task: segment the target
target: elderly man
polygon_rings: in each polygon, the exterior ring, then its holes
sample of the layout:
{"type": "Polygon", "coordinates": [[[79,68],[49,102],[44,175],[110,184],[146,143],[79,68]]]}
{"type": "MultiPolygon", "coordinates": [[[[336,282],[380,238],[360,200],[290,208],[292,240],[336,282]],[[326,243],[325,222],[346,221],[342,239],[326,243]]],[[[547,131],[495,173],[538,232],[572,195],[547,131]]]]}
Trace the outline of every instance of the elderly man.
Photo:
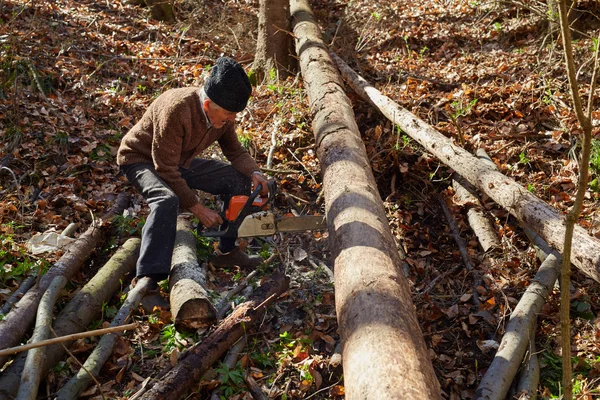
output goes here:
{"type": "MultiPolygon", "coordinates": [[[[267,182],[255,161],[241,145],[235,132],[234,123],[237,113],[244,111],[252,90],[248,77],[242,67],[231,58],[223,57],[218,59],[203,87],[171,89],[159,96],[149,107],[139,122],[123,137],[117,156],[117,162],[121,170],[147,201],[151,209],[142,232],[142,239],[136,274],[137,279],[148,275],[156,282],[168,277],[176,232],[176,218],[180,207],[193,213],[205,227],[211,227],[223,223],[218,213],[200,204],[194,189],[221,196],[226,202],[230,196],[250,193],[253,186],[262,185],[262,194],[268,194],[267,182]],[[220,144],[223,153],[231,164],[211,159],[194,158],[216,141],[220,144]]],[[[256,267],[263,260],[258,256],[249,256],[236,246],[236,240],[223,238],[210,261],[216,266],[235,265],[246,267],[256,267]]]]}

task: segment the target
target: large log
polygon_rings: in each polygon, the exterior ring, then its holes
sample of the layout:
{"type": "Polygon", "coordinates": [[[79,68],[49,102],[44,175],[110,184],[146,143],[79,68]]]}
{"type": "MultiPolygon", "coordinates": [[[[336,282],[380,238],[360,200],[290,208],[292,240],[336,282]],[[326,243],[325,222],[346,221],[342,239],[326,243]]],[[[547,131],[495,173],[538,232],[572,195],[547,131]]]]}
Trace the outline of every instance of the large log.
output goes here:
{"type": "MultiPolygon", "coordinates": [[[[453,144],[451,140],[440,133],[425,122],[384,95],[362,78],[337,56],[332,55],[346,81],[358,94],[369,102],[391,121],[440,160],[459,174],[543,238],[553,248],[562,254],[565,229],[565,216],[510,178],[490,167],[462,148],[453,144]]],[[[575,226],[571,259],[572,263],[589,276],[600,283],[600,240],[593,238],[580,226],[575,226]]]]}
{"type": "MultiPolygon", "coordinates": [[[[117,215],[121,214],[129,202],[129,196],[121,192],[110,211],[100,218],[94,221],[87,230],[73,243],[69,246],[68,250],[47,272],[40,280],[39,285],[30,289],[18,302],[0,323],[0,349],[13,347],[18,344],[34,322],[36,316],[38,305],[44,293],[56,276],[63,276],[68,280],[81,268],[85,261],[98,246],[103,239],[102,225],[106,222],[110,222],[117,215]]],[[[0,366],[7,362],[7,357],[0,357],[0,366]]]]}
{"type": "Polygon", "coordinates": [[[147,392],[143,395],[142,400],[177,400],[185,398],[185,393],[197,384],[199,379],[227,350],[256,324],[260,322],[268,306],[274,302],[280,295],[286,291],[289,285],[289,279],[283,275],[277,274],[260,286],[247,302],[240,304],[218,327],[213,333],[202,342],[197,344],[184,353],[176,366],[169,372],[147,392]]]}
{"type": "MultiPolygon", "coordinates": [[[[127,274],[132,273],[135,269],[135,265],[139,254],[140,240],[135,237],[127,241],[83,288],[74,296],[57,317],[53,327],[57,336],[64,336],[83,331],[99,314],[104,303],[108,302],[113,295],[121,288],[121,283],[127,274]]],[[[16,357],[15,361],[6,368],[0,376],[0,398],[10,398],[18,391],[19,378],[23,372],[24,363],[27,353],[23,352],[16,357]]],[[[49,345],[45,350],[46,359],[42,368],[43,374],[56,365],[65,355],[63,343],[49,345]]],[[[64,345],[69,346],[71,342],[68,342],[64,345]]]]}
{"type": "Polygon", "coordinates": [[[196,240],[192,232],[191,223],[183,216],[179,216],[177,222],[177,231],[171,266],[171,270],[169,282],[170,290],[170,300],[171,310],[175,326],[177,330],[185,329],[190,330],[195,330],[212,325],[216,320],[216,310],[209,298],[208,293],[205,287],[207,279],[207,270],[206,263],[200,264],[197,257],[196,248],[196,240]]]}
{"type": "Polygon", "coordinates": [[[402,272],[400,255],[390,230],[386,214],[354,116],[351,104],[344,92],[342,81],[327,51],[319,29],[314,20],[310,7],[305,0],[291,0],[291,11],[297,52],[313,118],[312,126],[322,170],[324,193],[331,251],[334,262],[336,308],[342,344],[345,391],[347,399],[441,399],[440,388],[416,316],[407,280],[402,272]]]}

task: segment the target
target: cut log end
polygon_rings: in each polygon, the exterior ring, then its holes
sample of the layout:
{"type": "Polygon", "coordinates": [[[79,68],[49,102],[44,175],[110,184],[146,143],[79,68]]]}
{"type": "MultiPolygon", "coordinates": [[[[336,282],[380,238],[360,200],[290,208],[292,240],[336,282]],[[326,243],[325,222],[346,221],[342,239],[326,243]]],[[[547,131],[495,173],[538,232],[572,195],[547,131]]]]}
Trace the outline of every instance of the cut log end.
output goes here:
{"type": "Polygon", "coordinates": [[[191,299],[183,304],[175,317],[174,323],[177,330],[194,330],[207,327],[213,325],[217,319],[216,317],[217,313],[215,308],[207,299],[191,299]]]}

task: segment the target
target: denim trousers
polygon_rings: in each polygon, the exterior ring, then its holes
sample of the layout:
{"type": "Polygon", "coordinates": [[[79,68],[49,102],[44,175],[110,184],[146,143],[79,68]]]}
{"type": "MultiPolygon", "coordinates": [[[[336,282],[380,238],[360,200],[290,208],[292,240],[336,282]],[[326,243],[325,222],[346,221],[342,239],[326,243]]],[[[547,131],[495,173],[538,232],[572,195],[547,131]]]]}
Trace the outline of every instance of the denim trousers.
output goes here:
{"type": "MultiPolygon", "coordinates": [[[[167,278],[170,270],[171,260],[175,242],[177,218],[179,210],[179,198],[164,180],[159,176],[152,163],[136,163],[138,164],[125,165],[120,168],[129,181],[147,201],[150,211],[142,231],[140,254],[136,266],[136,277],[150,276],[158,281],[167,278]]],[[[221,196],[223,201],[227,202],[231,196],[242,194],[246,195],[250,193],[251,185],[251,180],[229,164],[220,161],[196,158],[192,162],[189,169],[180,168],[181,175],[190,188],[221,196]]],[[[219,248],[222,252],[228,252],[235,248],[235,239],[228,238],[220,241],[219,248]]]]}

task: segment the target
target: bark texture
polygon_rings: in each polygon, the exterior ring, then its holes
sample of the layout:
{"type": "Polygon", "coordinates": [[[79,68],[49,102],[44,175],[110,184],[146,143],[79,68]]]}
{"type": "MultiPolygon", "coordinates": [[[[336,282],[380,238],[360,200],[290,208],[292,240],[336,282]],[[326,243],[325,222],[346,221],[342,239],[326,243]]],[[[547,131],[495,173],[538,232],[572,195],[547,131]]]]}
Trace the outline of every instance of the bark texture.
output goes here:
{"type": "Polygon", "coordinates": [[[196,251],[196,240],[192,232],[191,223],[183,216],[179,216],[177,222],[177,230],[169,283],[170,287],[170,302],[174,323],[177,330],[185,329],[190,330],[198,329],[212,325],[216,320],[216,310],[209,298],[208,293],[205,287],[207,278],[207,269],[206,264],[199,264],[196,251]]]}
{"type": "MultiPolygon", "coordinates": [[[[54,264],[40,280],[39,285],[30,289],[13,308],[0,323],[0,349],[16,346],[35,321],[38,305],[44,293],[56,276],[63,276],[68,280],[81,268],[85,261],[101,242],[103,237],[101,228],[104,222],[110,222],[117,215],[121,214],[129,202],[129,196],[121,192],[111,210],[100,219],[96,220],[69,248],[67,252],[54,264]]],[[[0,357],[0,366],[7,362],[7,357],[0,357]]]]}
{"type": "Polygon", "coordinates": [[[269,78],[269,74],[272,69],[279,71],[279,77],[286,77],[293,64],[290,53],[291,43],[291,38],[288,33],[291,29],[289,1],[285,0],[259,0],[258,36],[255,59],[253,64],[253,68],[257,76],[257,83],[262,82],[264,78],[269,78]]]}
{"type": "Polygon", "coordinates": [[[213,333],[202,342],[194,346],[184,353],[176,366],[170,371],[148,391],[140,398],[143,400],[177,400],[185,398],[185,393],[195,386],[200,378],[227,350],[256,324],[260,322],[268,306],[274,302],[280,295],[286,291],[289,285],[289,279],[282,274],[273,277],[258,288],[250,300],[238,306],[218,327],[213,333]]]}
{"type": "Polygon", "coordinates": [[[343,343],[343,362],[346,399],[440,399],[441,393],[416,316],[408,283],[402,272],[401,260],[389,227],[385,211],[354,116],[350,101],[346,96],[340,76],[326,49],[310,8],[306,1],[292,0],[291,11],[297,52],[313,118],[312,126],[322,170],[330,243],[334,262],[335,284],[335,297],[340,335],[343,343]]]}
{"type": "MultiPolygon", "coordinates": [[[[395,124],[445,164],[450,167],[543,238],[551,246],[561,253],[564,249],[565,217],[555,209],[537,197],[513,180],[492,169],[465,150],[453,144],[451,140],[420,119],[385,96],[362,78],[338,57],[334,55],[336,62],[346,81],[359,95],[367,100],[395,124]]],[[[583,227],[576,226],[574,230],[571,260],[580,270],[600,283],[600,240],[591,237],[583,227]]]]}
{"type": "MultiPolygon", "coordinates": [[[[102,337],[94,350],[83,365],[86,368],[81,368],[76,375],[71,378],[67,384],[61,388],[56,397],[56,400],[73,400],[79,398],[79,396],[93,381],[92,377],[88,374],[98,377],[101,369],[112,354],[115,345],[122,332],[108,334],[102,337]]],[[[111,323],[110,327],[120,326],[126,323],[132,312],[136,310],[142,298],[148,290],[151,280],[147,277],[139,280],[136,285],[128,294],[126,300],[111,323]]]]}
{"type": "MultiPolygon", "coordinates": [[[[139,252],[140,240],[136,238],[128,240],[83,288],[74,296],[57,317],[53,327],[57,336],[64,336],[85,330],[101,310],[103,303],[108,302],[114,293],[120,289],[121,283],[125,276],[135,270],[135,266],[139,252]]],[[[23,371],[25,357],[27,353],[21,353],[12,364],[7,367],[0,377],[0,398],[9,398],[17,392],[19,379],[23,371]]],[[[46,359],[41,371],[44,373],[57,364],[66,355],[62,344],[54,344],[46,348],[46,359]]],[[[64,342],[65,346],[69,346],[71,342],[64,342]]]]}

